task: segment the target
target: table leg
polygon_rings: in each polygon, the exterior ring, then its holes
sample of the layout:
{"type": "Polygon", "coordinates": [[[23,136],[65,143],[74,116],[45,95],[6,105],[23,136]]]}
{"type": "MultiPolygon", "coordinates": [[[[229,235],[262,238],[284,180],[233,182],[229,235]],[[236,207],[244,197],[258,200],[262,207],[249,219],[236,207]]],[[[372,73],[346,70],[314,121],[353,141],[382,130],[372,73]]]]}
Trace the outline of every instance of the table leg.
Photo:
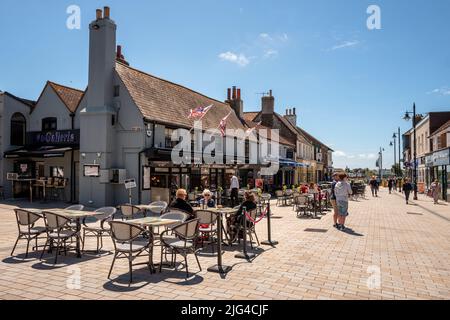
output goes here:
{"type": "Polygon", "coordinates": [[[30,203],[34,202],[33,201],[33,190],[32,181],[28,182],[30,183],[30,203]]]}
{"type": "Polygon", "coordinates": [[[80,237],[81,223],[80,219],[77,219],[76,222],[76,228],[77,232],[76,241],[76,246],[77,258],[81,258],[82,257],[80,247],[80,237]]]}
{"type": "Polygon", "coordinates": [[[217,265],[215,265],[207,269],[210,272],[225,274],[232,270],[230,266],[222,265],[222,214],[218,213],[219,216],[217,220],[218,226],[218,256],[217,265]]]}

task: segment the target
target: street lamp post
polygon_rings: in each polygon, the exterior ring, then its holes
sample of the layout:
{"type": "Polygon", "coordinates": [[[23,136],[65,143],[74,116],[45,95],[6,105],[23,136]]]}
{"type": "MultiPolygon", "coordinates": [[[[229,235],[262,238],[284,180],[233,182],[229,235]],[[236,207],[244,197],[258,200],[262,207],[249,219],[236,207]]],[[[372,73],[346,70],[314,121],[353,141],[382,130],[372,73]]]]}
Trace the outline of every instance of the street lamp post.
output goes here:
{"type": "MultiPolygon", "coordinates": [[[[399,159],[398,157],[399,163],[399,174],[402,175],[401,164],[401,142],[400,138],[401,134],[400,127],[398,129],[398,153],[399,159]]],[[[402,187],[400,182],[398,189],[399,187],[399,192],[401,192],[401,189],[402,187]]]]}
{"type": "Polygon", "coordinates": [[[412,122],[413,120],[413,132],[414,130],[413,143],[413,174],[414,194],[414,200],[418,200],[417,189],[417,147],[416,126],[417,122],[416,113],[416,106],[414,102],[413,107],[413,112],[407,111],[406,112],[404,118],[404,120],[408,121],[412,120],[410,114],[412,113],[413,115],[412,122]]]}
{"type": "Polygon", "coordinates": [[[380,182],[382,182],[383,178],[383,171],[382,173],[383,167],[383,151],[386,151],[381,147],[380,146],[379,159],[379,172],[380,182]]]}

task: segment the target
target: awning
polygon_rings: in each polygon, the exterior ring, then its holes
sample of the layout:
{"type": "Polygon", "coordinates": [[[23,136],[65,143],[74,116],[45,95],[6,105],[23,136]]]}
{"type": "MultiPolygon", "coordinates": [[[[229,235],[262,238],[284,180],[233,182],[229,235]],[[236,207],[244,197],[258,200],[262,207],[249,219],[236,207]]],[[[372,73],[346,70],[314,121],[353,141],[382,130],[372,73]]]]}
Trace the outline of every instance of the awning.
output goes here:
{"type": "Polygon", "coordinates": [[[19,149],[8,151],[4,153],[4,158],[17,158],[30,157],[43,158],[60,157],[64,157],[65,153],[75,149],[71,147],[59,147],[45,146],[43,147],[31,148],[27,147],[23,147],[19,149]]]}
{"type": "Polygon", "coordinates": [[[280,158],[279,161],[280,167],[309,167],[309,166],[303,163],[297,162],[291,159],[280,158]]]}

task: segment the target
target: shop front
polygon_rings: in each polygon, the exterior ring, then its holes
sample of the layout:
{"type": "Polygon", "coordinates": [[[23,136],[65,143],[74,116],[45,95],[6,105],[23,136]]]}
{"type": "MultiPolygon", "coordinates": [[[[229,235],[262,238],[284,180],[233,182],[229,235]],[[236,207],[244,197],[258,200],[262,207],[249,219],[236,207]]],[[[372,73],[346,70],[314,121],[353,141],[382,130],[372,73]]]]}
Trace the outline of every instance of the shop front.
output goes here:
{"type": "Polygon", "coordinates": [[[441,186],[441,199],[445,201],[450,201],[450,148],[434,152],[430,155],[427,156],[426,161],[428,169],[429,181],[432,182],[438,180],[441,186]]]}
{"type": "Polygon", "coordinates": [[[10,181],[11,193],[14,198],[28,198],[31,200],[38,198],[43,198],[71,202],[77,201],[78,196],[77,187],[77,164],[79,157],[79,130],[67,130],[63,131],[43,132],[28,132],[25,146],[18,149],[7,151],[4,155],[8,171],[8,181],[10,181]]]}

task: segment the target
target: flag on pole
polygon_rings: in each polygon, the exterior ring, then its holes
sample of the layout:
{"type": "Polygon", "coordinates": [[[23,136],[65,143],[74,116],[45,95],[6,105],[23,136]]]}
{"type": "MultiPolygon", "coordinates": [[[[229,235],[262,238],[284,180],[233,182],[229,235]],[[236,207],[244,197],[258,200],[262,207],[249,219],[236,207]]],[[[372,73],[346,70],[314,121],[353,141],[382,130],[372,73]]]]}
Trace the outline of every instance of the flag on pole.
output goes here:
{"type": "Polygon", "coordinates": [[[255,127],[247,129],[246,134],[247,135],[249,135],[253,133],[253,131],[257,129],[262,123],[263,122],[258,122],[260,123],[257,123],[255,127]]]}
{"type": "Polygon", "coordinates": [[[198,118],[202,119],[213,106],[214,105],[210,105],[206,107],[198,107],[194,109],[191,109],[188,118],[190,119],[194,118],[198,118]]]}
{"type": "Polygon", "coordinates": [[[231,114],[232,112],[229,113],[229,114],[220,121],[219,128],[221,132],[223,138],[225,135],[225,133],[227,124],[227,120],[231,114]]]}

